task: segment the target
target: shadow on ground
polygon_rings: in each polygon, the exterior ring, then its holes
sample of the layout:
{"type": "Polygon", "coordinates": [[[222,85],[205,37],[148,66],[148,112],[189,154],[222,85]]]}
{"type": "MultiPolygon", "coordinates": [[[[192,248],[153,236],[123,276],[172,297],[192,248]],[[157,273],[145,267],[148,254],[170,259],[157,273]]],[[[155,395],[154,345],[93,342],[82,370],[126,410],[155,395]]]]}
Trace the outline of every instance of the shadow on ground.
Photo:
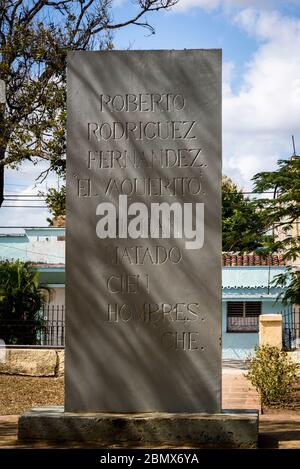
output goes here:
{"type": "Polygon", "coordinates": [[[294,419],[289,416],[289,420],[283,420],[283,418],[277,418],[274,416],[261,416],[260,422],[259,443],[259,447],[264,448],[300,448],[300,415],[298,414],[294,419]]]}

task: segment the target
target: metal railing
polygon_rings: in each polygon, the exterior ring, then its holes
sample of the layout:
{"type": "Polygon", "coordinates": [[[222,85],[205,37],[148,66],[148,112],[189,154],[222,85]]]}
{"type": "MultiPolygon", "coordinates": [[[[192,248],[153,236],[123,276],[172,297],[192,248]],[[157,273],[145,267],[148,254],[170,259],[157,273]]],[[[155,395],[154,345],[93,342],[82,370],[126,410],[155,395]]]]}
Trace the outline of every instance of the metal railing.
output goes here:
{"type": "Polygon", "coordinates": [[[44,335],[42,341],[42,345],[49,346],[53,346],[55,345],[60,346],[64,346],[65,342],[65,309],[64,305],[55,305],[47,304],[43,306],[42,313],[43,321],[45,325],[44,331],[44,335]]]}
{"type": "Polygon", "coordinates": [[[64,305],[59,305],[45,304],[40,312],[40,313],[34,321],[22,320],[0,320],[0,338],[9,346],[20,346],[63,347],[65,342],[65,310],[64,305]]]}
{"type": "Polygon", "coordinates": [[[258,332],[259,328],[259,316],[245,316],[247,317],[239,316],[227,316],[227,332],[258,332]]]}

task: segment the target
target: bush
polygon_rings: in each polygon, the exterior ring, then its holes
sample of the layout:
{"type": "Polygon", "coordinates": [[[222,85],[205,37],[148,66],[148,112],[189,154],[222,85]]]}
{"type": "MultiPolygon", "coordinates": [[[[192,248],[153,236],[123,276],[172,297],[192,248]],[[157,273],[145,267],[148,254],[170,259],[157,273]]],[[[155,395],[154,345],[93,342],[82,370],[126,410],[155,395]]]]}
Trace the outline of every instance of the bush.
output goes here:
{"type": "Polygon", "coordinates": [[[249,370],[245,375],[246,377],[256,389],[260,395],[262,405],[275,406],[283,406],[291,402],[294,385],[297,379],[297,371],[298,365],[292,362],[286,352],[282,351],[277,347],[267,345],[255,348],[255,355],[248,359],[249,370]]]}

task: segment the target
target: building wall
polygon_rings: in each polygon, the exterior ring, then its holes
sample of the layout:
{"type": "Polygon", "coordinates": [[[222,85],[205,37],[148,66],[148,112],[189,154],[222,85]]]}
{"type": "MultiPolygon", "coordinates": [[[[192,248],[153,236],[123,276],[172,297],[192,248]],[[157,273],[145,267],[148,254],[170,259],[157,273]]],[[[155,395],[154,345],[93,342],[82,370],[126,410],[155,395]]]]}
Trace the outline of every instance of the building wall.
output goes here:
{"type": "Polygon", "coordinates": [[[65,252],[64,229],[56,228],[42,228],[38,229],[20,229],[18,233],[14,229],[6,230],[11,232],[9,233],[0,233],[0,259],[4,260],[8,259],[14,260],[18,259],[21,261],[30,261],[34,263],[57,264],[64,264],[65,260],[65,252]]]}
{"type": "Polygon", "coordinates": [[[52,305],[64,306],[65,304],[65,289],[64,287],[62,288],[52,288],[50,289],[50,293],[49,304],[52,305]]]}
{"type": "MultiPolygon", "coordinates": [[[[258,333],[251,333],[245,332],[241,333],[233,332],[227,333],[227,299],[222,302],[222,353],[223,359],[244,359],[251,354],[253,354],[255,346],[258,345],[258,333]]],[[[262,300],[262,314],[273,314],[280,313],[285,309],[281,302],[276,303],[274,298],[266,300],[262,300]]],[[[65,288],[51,288],[51,294],[50,305],[57,305],[61,306],[65,304],[65,288]]],[[[238,298],[231,298],[232,301],[241,301],[244,299],[240,297],[238,298]]],[[[245,301],[251,301],[248,297],[245,301]]],[[[259,298],[255,298],[255,302],[259,300],[259,298]]]]}
{"type": "MultiPolygon", "coordinates": [[[[262,301],[262,314],[279,313],[284,310],[283,304],[274,302],[280,290],[272,287],[272,281],[275,276],[283,272],[285,268],[279,261],[273,265],[256,264],[256,256],[254,265],[242,265],[237,263],[245,260],[240,256],[232,256],[232,264],[224,265],[222,269],[222,296],[223,300],[222,307],[223,355],[224,359],[243,359],[253,351],[258,342],[258,333],[240,333],[226,332],[227,322],[227,316],[226,301],[262,301]]],[[[65,270],[64,266],[65,260],[65,228],[50,228],[19,229],[21,230],[9,229],[0,232],[0,259],[19,259],[23,261],[29,260],[34,263],[40,274],[40,282],[52,290],[49,300],[50,305],[56,305],[60,311],[65,304],[65,270]]]]}
{"type": "Polygon", "coordinates": [[[285,266],[235,266],[233,267],[223,267],[222,273],[222,350],[224,359],[244,359],[251,354],[258,343],[258,333],[244,332],[227,332],[227,301],[262,301],[262,314],[276,314],[280,313],[285,309],[281,302],[276,302],[276,298],[282,289],[272,287],[273,278],[285,271],[285,266]]]}
{"type": "MultiPolygon", "coordinates": [[[[258,333],[253,333],[243,332],[244,333],[233,332],[227,333],[227,301],[222,301],[222,351],[223,359],[245,359],[254,352],[254,348],[258,345],[258,333]]],[[[262,314],[272,314],[281,313],[284,308],[281,302],[276,303],[275,299],[262,300],[262,314]]],[[[242,298],[235,299],[233,301],[242,301],[242,298]]],[[[259,298],[255,298],[255,301],[259,301],[259,298]]],[[[252,301],[248,299],[244,301],[252,301]]]]}

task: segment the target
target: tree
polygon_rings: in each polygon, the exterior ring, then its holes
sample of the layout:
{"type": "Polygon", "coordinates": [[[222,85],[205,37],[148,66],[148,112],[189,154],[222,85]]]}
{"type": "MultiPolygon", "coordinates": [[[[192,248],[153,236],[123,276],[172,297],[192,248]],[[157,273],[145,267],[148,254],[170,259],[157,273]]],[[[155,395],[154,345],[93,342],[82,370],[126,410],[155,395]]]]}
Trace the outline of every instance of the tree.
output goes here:
{"type": "Polygon", "coordinates": [[[36,343],[37,335],[41,330],[43,326],[42,321],[39,316],[39,312],[44,302],[44,296],[39,283],[39,273],[34,271],[30,262],[23,262],[17,261],[11,262],[3,260],[0,264],[0,336],[6,343],[13,344],[31,345],[36,343]]]}
{"type": "MultiPolygon", "coordinates": [[[[286,160],[279,160],[277,170],[270,172],[262,172],[255,175],[253,179],[254,183],[254,190],[262,192],[264,191],[273,192],[273,197],[265,199],[258,199],[256,203],[257,207],[266,221],[266,226],[273,229],[273,234],[268,240],[265,246],[265,251],[272,252],[276,252],[281,251],[285,260],[292,262],[300,258],[300,239],[298,226],[300,222],[300,157],[295,155],[286,160]]],[[[285,303],[300,304],[300,273],[291,266],[286,272],[278,276],[275,280],[275,286],[287,287],[285,291],[280,295],[280,299],[285,303]]]]}
{"type": "Polygon", "coordinates": [[[266,221],[266,226],[273,229],[273,235],[269,239],[269,243],[265,246],[271,251],[282,251],[285,259],[290,260],[294,260],[298,258],[300,254],[300,238],[295,229],[300,220],[300,157],[294,156],[287,160],[278,160],[278,169],[271,172],[262,172],[257,174],[253,177],[254,185],[254,191],[263,192],[273,192],[273,198],[258,199],[256,202],[257,209],[260,210],[266,221]]]}
{"type": "Polygon", "coordinates": [[[284,290],[279,294],[277,299],[283,301],[281,302],[285,305],[295,304],[300,305],[300,270],[293,270],[293,267],[288,267],[286,272],[282,274],[277,275],[274,279],[274,283],[272,284],[276,287],[280,287],[284,290]]]}
{"type": "Polygon", "coordinates": [[[259,210],[257,210],[255,203],[248,198],[244,196],[242,192],[232,180],[225,176],[222,177],[222,219],[223,251],[234,251],[239,252],[246,251],[250,252],[257,249],[262,248],[269,236],[264,232],[265,228],[265,221],[259,210]]]}
{"type": "MultiPolygon", "coordinates": [[[[45,177],[49,169],[55,170],[59,173],[65,170],[65,151],[66,89],[65,85],[66,73],[66,55],[69,50],[91,50],[112,49],[112,31],[131,25],[141,26],[153,33],[153,28],[144,18],[147,13],[171,8],[178,0],[136,0],[134,15],[119,22],[113,21],[113,0],[0,0],[0,78],[6,82],[6,110],[0,109],[0,191],[3,185],[3,169],[5,164],[16,168],[21,161],[36,161],[41,158],[48,162],[50,168],[44,173],[45,177]]],[[[0,193],[0,206],[4,194],[0,193]]]]}

